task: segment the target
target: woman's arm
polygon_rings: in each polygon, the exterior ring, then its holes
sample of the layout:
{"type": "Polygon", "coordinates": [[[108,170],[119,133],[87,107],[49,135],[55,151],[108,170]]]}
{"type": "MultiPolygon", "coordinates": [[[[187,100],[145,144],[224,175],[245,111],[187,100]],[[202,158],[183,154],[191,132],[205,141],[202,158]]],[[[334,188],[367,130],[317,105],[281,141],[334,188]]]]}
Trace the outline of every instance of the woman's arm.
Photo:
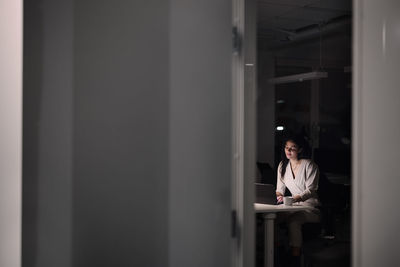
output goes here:
{"type": "Polygon", "coordinates": [[[306,188],[304,192],[298,196],[294,196],[294,201],[305,201],[310,198],[316,196],[316,193],[318,189],[319,176],[319,172],[318,167],[315,163],[311,162],[306,166],[305,179],[305,186],[306,188]]]}

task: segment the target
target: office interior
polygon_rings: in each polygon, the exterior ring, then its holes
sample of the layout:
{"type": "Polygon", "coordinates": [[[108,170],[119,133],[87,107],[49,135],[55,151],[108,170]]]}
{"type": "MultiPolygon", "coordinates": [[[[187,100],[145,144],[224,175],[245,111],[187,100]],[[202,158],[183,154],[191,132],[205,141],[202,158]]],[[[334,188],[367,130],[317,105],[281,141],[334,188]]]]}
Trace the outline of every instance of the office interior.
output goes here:
{"type": "MultiPolygon", "coordinates": [[[[319,166],[320,178],[318,194],[322,203],[321,211],[322,217],[320,224],[309,224],[302,227],[306,240],[303,250],[303,266],[350,266],[351,220],[351,155],[352,51],[352,2],[347,0],[337,1],[271,1],[257,0],[257,8],[257,131],[257,175],[256,182],[276,185],[276,171],[281,158],[282,143],[285,137],[292,135],[301,135],[306,141],[309,148],[306,154],[319,166]],[[308,229],[313,227],[317,229],[312,234],[308,229]]],[[[256,266],[264,266],[263,222],[262,214],[257,214],[256,243],[256,266]]],[[[286,266],[285,258],[291,257],[287,252],[278,251],[275,257],[277,266],[286,266]]]]}
{"type": "MultiPolygon", "coordinates": [[[[232,145],[232,56],[232,26],[243,22],[232,11],[233,7],[244,4],[242,0],[151,0],[139,1],[123,0],[109,1],[87,0],[0,0],[0,126],[0,267],[87,267],[110,266],[189,267],[255,266],[253,242],[240,246],[239,240],[251,240],[253,234],[245,231],[247,225],[239,221],[237,238],[231,238],[232,182],[232,145]]],[[[354,0],[352,14],[352,100],[351,153],[352,221],[351,258],[353,267],[397,266],[400,261],[397,244],[400,238],[398,204],[398,189],[400,185],[398,170],[400,95],[398,88],[400,6],[398,1],[354,0]]],[[[240,204],[252,213],[252,189],[246,184],[240,204]]],[[[259,160],[270,162],[271,158],[261,156],[259,160]]],[[[275,112],[275,105],[264,106],[275,112]]]]}

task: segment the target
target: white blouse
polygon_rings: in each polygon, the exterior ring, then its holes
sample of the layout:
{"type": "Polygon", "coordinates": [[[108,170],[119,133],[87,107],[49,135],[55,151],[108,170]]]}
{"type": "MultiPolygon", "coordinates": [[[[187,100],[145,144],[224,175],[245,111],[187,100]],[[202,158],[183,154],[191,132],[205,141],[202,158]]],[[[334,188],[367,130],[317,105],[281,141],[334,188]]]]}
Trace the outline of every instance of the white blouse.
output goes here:
{"type": "Polygon", "coordinates": [[[277,189],[276,191],[283,195],[287,187],[293,196],[300,195],[302,200],[300,203],[301,204],[309,206],[316,206],[320,205],[318,198],[317,192],[318,188],[319,174],[318,166],[310,160],[306,159],[301,159],[299,168],[297,172],[296,177],[294,177],[289,163],[287,164],[286,171],[283,178],[281,175],[282,162],[278,165],[277,180],[277,189]]]}

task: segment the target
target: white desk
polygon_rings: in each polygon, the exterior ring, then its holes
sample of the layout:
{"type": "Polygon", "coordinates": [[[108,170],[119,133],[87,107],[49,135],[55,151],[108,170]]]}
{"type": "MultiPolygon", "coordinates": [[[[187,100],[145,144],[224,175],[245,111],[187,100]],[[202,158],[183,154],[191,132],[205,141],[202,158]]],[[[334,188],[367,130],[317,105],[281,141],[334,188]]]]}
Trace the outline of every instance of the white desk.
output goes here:
{"type": "Polygon", "coordinates": [[[295,203],[291,206],[286,206],[282,204],[280,205],[274,205],[255,203],[254,205],[256,213],[263,213],[264,223],[264,247],[265,245],[264,254],[264,267],[274,267],[274,221],[276,217],[276,212],[288,212],[304,210],[313,209],[313,207],[299,205],[295,203]]]}

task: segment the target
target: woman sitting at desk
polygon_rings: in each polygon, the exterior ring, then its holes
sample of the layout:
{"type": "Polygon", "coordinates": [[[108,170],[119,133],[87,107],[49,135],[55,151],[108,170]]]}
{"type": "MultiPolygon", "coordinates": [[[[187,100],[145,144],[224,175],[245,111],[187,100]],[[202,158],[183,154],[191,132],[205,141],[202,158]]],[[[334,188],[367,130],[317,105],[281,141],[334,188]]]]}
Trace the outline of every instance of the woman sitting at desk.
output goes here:
{"type": "MultiPolygon", "coordinates": [[[[293,202],[297,202],[301,205],[305,205],[315,207],[319,205],[319,202],[317,194],[319,175],[318,167],[315,163],[308,159],[303,159],[302,154],[304,146],[301,138],[288,138],[284,144],[282,155],[282,160],[278,166],[277,179],[277,187],[276,194],[278,203],[282,203],[286,187],[288,188],[293,198],[293,202]]],[[[289,244],[291,248],[292,258],[292,262],[300,262],[300,257],[302,241],[302,224],[306,222],[320,222],[320,211],[316,208],[305,211],[300,211],[289,213],[284,213],[279,216],[278,221],[284,221],[288,224],[289,240],[289,244]]]]}

